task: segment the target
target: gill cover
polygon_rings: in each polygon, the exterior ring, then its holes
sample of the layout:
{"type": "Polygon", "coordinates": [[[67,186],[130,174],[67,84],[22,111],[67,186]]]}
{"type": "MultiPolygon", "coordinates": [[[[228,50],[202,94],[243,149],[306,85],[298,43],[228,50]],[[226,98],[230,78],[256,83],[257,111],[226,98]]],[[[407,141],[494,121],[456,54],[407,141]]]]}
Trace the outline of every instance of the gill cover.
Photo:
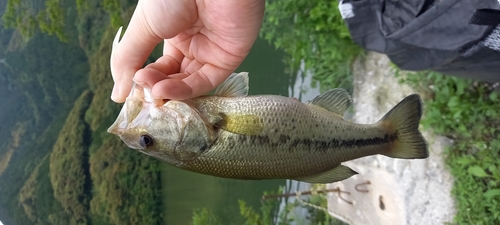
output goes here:
{"type": "Polygon", "coordinates": [[[196,110],[185,102],[171,100],[160,106],[155,106],[155,102],[149,90],[134,84],[131,92],[127,98],[123,107],[115,122],[107,131],[118,136],[129,147],[140,151],[144,153],[177,165],[185,161],[193,160],[207,149],[213,143],[214,137],[212,129],[210,129],[196,110]]]}
{"type": "Polygon", "coordinates": [[[187,102],[171,100],[166,103],[162,106],[165,110],[175,111],[177,113],[178,133],[178,139],[172,153],[174,158],[181,161],[188,161],[196,159],[201,154],[205,152],[213,143],[215,139],[214,129],[206,122],[206,119],[201,116],[198,111],[187,102]]]}

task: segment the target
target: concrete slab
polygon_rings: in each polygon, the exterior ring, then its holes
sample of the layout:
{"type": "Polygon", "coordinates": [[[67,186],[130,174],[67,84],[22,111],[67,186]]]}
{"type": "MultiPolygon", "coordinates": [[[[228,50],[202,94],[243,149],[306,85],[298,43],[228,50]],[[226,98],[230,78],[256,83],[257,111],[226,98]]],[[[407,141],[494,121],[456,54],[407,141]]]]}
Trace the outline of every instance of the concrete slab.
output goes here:
{"type": "MultiPolygon", "coordinates": [[[[426,139],[429,143],[430,157],[422,160],[410,160],[394,159],[380,155],[367,157],[343,163],[360,173],[359,174],[341,182],[328,184],[327,188],[339,188],[350,193],[339,196],[336,192],[328,194],[328,209],[330,214],[350,224],[376,225],[399,224],[397,225],[443,224],[447,222],[451,222],[455,213],[454,201],[450,194],[453,182],[453,178],[447,170],[443,161],[443,151],[446,146],[451,145],[451,141],[443,137],[436,136],[429,132],[423,132],[426,139]],[[361,190],[359,184],[370,181],[368,185],[361,185],[361,190]]],[[[356,61],[354,67],[354,91],[353,95],[354,105],[353,123],[373,123],[377,121],[396,104],[406,96],[416,92],[407,86],[399,84],[391,69],[389,60],[383,55],[369,52],[365,59],[356,61]]]]}

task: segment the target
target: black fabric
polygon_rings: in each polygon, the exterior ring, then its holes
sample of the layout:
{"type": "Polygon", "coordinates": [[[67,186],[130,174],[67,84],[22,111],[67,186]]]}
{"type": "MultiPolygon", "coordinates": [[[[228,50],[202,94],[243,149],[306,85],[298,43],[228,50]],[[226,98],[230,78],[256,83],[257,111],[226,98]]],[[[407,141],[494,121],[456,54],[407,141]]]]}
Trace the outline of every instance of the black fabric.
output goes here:
{"type": "Polygon", "coordinates": [[[344,19],[354,42],[366,49],[386,54],[396,65],[403,69],[416,71],[423,70],[435,70],[445,74],[491,81],[500,81],[500,53],[483,47],[468,57],[463,57],[462,53],[479,42],[491,32],[495,26],[487,26],[470,24],[469,21],[476,10],[481,8],[498,9],[500,6],[497,0],[428,0],[424,1],[406,0],[352,0],[341,3],[352,5],[352,12],[354,16],[344,19]]]}
{"type": "Polygon", "coordinates": [[[469,23],[479,25],[496,25],[500,24],[500,10],[486,9],[478,9],[472,16],[472,17],[469,22],[469,23]]]}

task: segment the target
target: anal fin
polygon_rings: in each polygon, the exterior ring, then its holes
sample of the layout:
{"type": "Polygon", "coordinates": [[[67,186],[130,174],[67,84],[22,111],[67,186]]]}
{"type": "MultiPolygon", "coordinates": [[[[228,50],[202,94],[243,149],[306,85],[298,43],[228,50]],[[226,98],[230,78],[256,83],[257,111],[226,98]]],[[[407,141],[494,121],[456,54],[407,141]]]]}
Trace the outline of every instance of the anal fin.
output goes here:
{"type": "Polygon", "coordinates": [[[339,165],[333,169],[322,173],[310,176],[305,177],[295,178],[293,179],[295,180],[312,183],[330,183],[340,181],[348,178],[354,175],[359,174],[357,172],[348,167],[341,165],[339,165]]]}

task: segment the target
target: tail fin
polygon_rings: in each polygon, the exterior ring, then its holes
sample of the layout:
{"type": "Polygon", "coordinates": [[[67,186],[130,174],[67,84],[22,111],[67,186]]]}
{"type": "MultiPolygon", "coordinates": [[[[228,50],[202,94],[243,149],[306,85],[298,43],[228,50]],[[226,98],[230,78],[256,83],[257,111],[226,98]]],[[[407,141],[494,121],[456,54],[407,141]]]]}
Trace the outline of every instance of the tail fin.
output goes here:
{"type": "Polygon", "coordinates": [[[391,134],[396,134],[397,136],[392,148],[387,152],[384,155],[395,158],[411,159],[426,158],[429,156],[427,143],[418,129],[419,124],[422,114],[422,102],[418,94],[413,94],[408,96],[399,103],[392,109],[379,121],[384,127],[388,128],[391,134]]]}

